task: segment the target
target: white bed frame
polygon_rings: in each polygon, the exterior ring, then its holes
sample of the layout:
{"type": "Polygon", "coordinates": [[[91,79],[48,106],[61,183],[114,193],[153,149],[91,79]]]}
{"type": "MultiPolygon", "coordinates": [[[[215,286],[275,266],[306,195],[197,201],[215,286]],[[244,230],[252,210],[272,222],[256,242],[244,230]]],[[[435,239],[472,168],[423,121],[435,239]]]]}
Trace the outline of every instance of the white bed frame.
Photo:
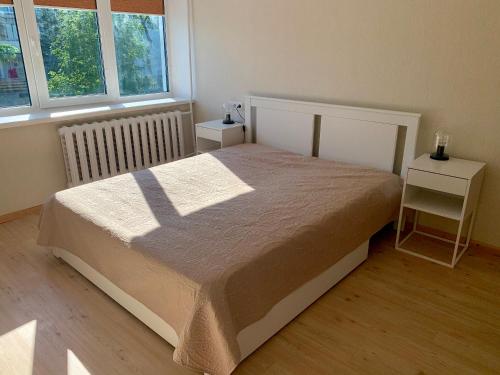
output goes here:
{"type": "MultiPolygon", "coordinates": [[[[338,262],[320,275],[293,292],[273,307],[264,318],[247,327],[238,334],[237,339],[243,360],[325,293],[334,285],[363,262],[367,258],[369,240],[365,243],[344,257],[338,262]]],[[[165,321],[144,305],[126,293],[104,276],[79,258],[65,250],[53,247],[52,251],[55,256],[62,259],[140,320],[174,347],[176,347],[179,339],[174,329],[165,321]]]]}
{"type": "Polygon", "coordinates": [[[245,139],[247,143],[253,142],[255,137],[256,143],[262,144],[309,156],[314,156],[314,149],[319,149],[318,156],[323,159],[342,161],[398,173],[404,177],[409,165],[414,159],[421,114],[317,103],[265,97],[249,96],[245,102],[246,130],[245,139]],[[401,149],[396,153],[397,145],[401,149]],[[404,143],[401,136],[405,134],[404,143]]]}
{"type": "MultiPolygon", "coordinates": [[[[246,98],[246,141],[251,142],[255,133],[257,143],[311,156],[317,148],[321,158],[338,160],[394,171],[399,129],[403,128],[407,131],[401,156],[401,175],[405,174],[408,165],[414,158],[420,115],[416,114],[381,110],[351,107],[251,96],[246,98]]],[[[242,330],[237,337],[243,360],[365,260],[368,253],[369,238],[367,241],[344,257],[324,272],[287,296],[272,308],[265,317],[242,330]]],[[[176,348],[178,341],[177,335],[172,327],[144,305],[120,289],[101,274],[77,257],[63,249],[53,249],[54,255],[64,260],[140,320],[176,348]]]]}

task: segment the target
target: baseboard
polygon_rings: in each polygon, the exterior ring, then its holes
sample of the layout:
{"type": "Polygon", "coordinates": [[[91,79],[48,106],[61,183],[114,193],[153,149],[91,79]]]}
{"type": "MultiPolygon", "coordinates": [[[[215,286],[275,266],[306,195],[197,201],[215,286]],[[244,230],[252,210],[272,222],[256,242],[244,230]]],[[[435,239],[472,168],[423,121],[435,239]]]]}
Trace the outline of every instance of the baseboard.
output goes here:
{"type": "Polygon", "coordinates": [[[31,214],[39,214],[41,211],[42,206],[40,205],[38,206],[37,206],[18,211],[10,213],[4,215],[0,215],[0,224],[16,220],[22,218],[31,214]]]}
{"type": "MultiPolygon", "coordinates": [[[[456,235],[442,230],[419,224],[417,227],[418,230],[431,234],[451,240],[455,240],[456,235]]],[[[484,242],[470,239],[470,245],[474,246],[478,246],[482,247],[487,248],[496,252],[500,252],[500,247],[489,244],[484,242]]],[[[463,236],[461,240],[464,240],[463,236]]]]}
{"type": "Polygon", "coordinates": [[[489,249],[494,251],[500,253],[500,246],[496,246],[491,244],[480,241],[475,240],[471,240],[470,242],[472,246],[477,246],[489,249]]]}

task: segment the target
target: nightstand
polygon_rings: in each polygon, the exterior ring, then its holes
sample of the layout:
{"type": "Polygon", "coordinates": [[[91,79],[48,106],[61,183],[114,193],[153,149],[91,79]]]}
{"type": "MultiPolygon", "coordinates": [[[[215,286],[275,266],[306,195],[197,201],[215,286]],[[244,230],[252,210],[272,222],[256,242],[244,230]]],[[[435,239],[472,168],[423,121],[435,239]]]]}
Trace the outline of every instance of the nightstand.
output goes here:
{"type": "Polygon", "coordinates": [[[244,142],[244,131],[243,124],[239,123],[228,125],[223,124],[221,119],[207,122],[196,124],[196,131],[197,153],[200,154],[235,145],[240,144],[244,142]]]}
{"type": "MultiPolygon", "coordinates": [[[[424,154],[413,162],[408,169],[404,186],[397,231],[397,237],[395,246],[397,250],[452,268],[454,267],[468,248],[469,244],[485,169],[485,163],[452,158],[447,161],[438,161],[430,159],[429,154],[424,154]],[[458,225],[456,240],[451,240],[418,230],[419,212],[423,212],[454,220],[458,225]],[[452,248],[448,250],[450,261],[439,259],[427,254],[421,249],[410,249],[401,247],[415,235],[422,236],[443,241],[452,248]],[[400,237],[405,228],[405,209],[413,209],[415,213],[412,228],[401,242],[400,237]],[[468,225],[467,232],[464,243],[460,240],[467,221],[468,225]]],[[[425,245],[425,240],[420,243],[425,245]]]]}

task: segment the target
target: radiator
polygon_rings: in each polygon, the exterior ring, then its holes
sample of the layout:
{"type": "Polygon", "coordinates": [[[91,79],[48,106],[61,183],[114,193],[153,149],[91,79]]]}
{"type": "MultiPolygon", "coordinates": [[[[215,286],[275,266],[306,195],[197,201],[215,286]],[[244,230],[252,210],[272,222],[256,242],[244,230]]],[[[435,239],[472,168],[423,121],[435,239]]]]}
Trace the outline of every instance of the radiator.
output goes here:
{"type": "Polygon", "coordinates": [[[157,165],[177,160],[185,156],[182,126],[182,112],[176,111],[138,117],[124,118],[59,128],[59,130],[65,163],[68,186],[73,187],[121,174],[148,168],[157,165]]]}

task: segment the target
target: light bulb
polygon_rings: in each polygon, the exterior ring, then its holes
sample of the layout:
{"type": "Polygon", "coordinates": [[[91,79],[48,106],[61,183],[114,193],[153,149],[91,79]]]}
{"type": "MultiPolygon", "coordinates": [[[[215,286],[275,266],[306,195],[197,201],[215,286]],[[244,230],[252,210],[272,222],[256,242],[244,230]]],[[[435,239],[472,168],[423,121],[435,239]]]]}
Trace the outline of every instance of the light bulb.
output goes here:
{"type": "Polygon", "coordinates": [[[446,149],[449,145],[450,139],[450,135],[445,131],[440,129],[435,132],[434,137],[434,148],[435,152],[431,153],[430,157],[435,160],[439,160],[443,161],[445,160],[449,160],[449,155],[445,153],[446,149]]]}

